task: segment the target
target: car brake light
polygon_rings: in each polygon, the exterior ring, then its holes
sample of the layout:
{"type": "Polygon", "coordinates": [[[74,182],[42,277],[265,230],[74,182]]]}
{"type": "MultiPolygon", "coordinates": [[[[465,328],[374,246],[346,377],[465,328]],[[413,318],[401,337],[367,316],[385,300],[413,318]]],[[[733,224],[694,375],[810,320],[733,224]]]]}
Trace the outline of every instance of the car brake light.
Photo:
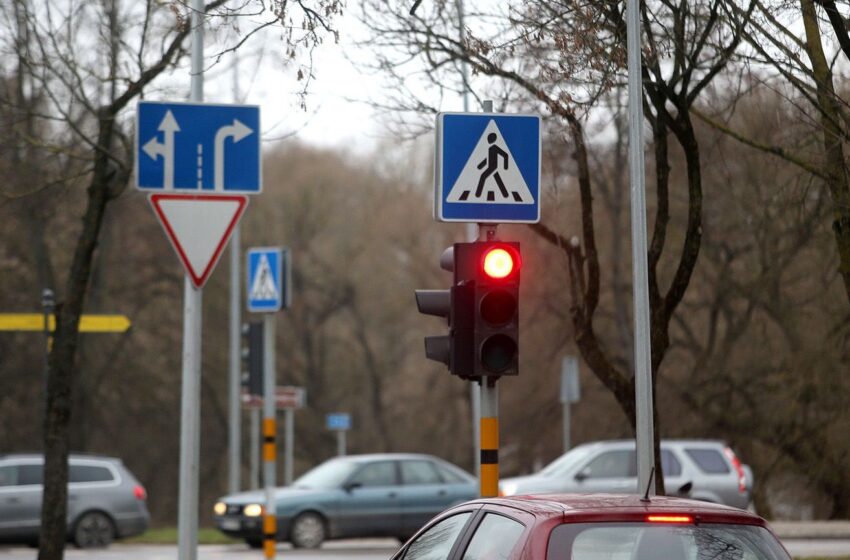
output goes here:
{"type": "Polygon", "coordinates": [[[746,476],[744,470],[740,461],[734,453],[729,447],[724,448],[724,453],[730,461],[736,471],[738,478],[738,487],[739,493],[744,494],[746,491],[746,476]]]}
{"type": "Polygon", "coordinates": [[[133,488],[134,495],[136,499],[141,501],[146,499],[146,492],[144,488],[140,485],[135,485],[134,490],[133,488]]]}
{"type": "Polygon", "coordinates": [[[647,515],[647,522],[658,523],[692,523],[694,519],[690,516],[686,515],[647,515]]]}

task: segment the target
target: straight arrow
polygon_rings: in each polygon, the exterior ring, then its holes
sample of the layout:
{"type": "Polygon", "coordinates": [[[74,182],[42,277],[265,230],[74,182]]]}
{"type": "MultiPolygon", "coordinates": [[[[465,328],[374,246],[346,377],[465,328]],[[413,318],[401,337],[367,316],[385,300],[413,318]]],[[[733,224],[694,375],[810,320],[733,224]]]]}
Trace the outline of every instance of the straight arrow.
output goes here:
{"type": "Polygon", "coordinates": [[[150,157],[155,160],[159,157],[164,158],[163,185],[164,189],[171,190],[174,188],[174,139],[175,133],[181,130],[171,110],[168,110],[165,115],[158,128],[158,131],[163,132],[164,142],[159,142],[156,135],[143,146],[143,151],[150,157]]]}

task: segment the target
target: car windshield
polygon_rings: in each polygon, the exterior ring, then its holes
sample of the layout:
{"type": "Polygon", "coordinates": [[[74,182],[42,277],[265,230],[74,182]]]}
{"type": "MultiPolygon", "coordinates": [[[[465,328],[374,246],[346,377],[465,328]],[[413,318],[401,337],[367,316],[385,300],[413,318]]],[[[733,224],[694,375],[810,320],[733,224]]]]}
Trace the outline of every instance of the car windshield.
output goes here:
{"type": "Polygon", "coordinates": [[[639,523],[589,523],[585,524],[566,524],[556,527],[551,534],[547,556],[548,560],[784,560],[791,559],[778,542],[764,527],[728,524],[709,524],[691,525],[639,523]]]}
{"type": "Polygon", "coordinates": [[[358,462],[354,460],[343,458],[336,458],[325,462],[309,471],[294,481],[293,486],[299,488],[318,488],[323,489],[340,487],[358,466],[358,462]]]}
{"type": "Polygon", "coordinates": [[[577,447],[563,455],[542,469],[539,473],[544,476],[556,476],[572,469],[577,463],[582,461],[591,453],[591,449],[587,447],[577,447]]]}

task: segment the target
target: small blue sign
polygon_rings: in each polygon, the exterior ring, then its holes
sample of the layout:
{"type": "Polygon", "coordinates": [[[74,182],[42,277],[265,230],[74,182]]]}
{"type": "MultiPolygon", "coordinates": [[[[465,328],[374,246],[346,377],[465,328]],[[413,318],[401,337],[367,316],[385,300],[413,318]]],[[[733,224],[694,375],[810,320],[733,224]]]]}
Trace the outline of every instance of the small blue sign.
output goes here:
{"type": "Polygon", "coordinates": [[[258,106],[187,103],[165,103],[142,101],[137,107],[135,167],[137,188],[143,190],[184,192],[188,194],[257,194],[261,192],[260,112],[258,106]]]}
{"type": "Polygon", "coordinates": [[[437,118],[436,130],[435,215],[438,220],[446,222],[508,223],[537,223],[540,219],[541,120],[539,115],[475,113],[440,113],[437,118]]]}
{"type": "Polygon", "coordinates": [[[328,430],[341,431],[351,430],[351,416],[347,413],[331,413],[326,415],[326,427],[328,430]]]}
{"type": "Polygon", "coordinates": [[[280,310],[284,302],[283,294],[284,292],[282,267],[283,255],[283,249],[264,247],[262,248],[251,248],[247,254],[247,265],[248,275],[247,280],[248,310],[252,312],[275,312],[280,310]]]}

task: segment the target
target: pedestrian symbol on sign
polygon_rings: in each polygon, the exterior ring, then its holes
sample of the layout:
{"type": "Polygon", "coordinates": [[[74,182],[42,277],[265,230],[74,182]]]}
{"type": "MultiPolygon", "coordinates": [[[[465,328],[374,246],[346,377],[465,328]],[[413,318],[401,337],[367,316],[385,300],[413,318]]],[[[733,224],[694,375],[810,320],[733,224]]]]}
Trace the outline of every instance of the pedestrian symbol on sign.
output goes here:
{"type": "Polygon", "coordinates": [[[257,301],[278,300],[279,296],[275,280],[266,254],[261,254],[256,274],[251,288],[250,299],[257,301]]]}
{"type": "Polygon", "coordinates": [[[447,203],[479,203],[483,202],[501,204],[534,204],[534,199],[519,169],[515,163],[509,147],[494,120],[490,120],[449,193],[447,203]]]}

